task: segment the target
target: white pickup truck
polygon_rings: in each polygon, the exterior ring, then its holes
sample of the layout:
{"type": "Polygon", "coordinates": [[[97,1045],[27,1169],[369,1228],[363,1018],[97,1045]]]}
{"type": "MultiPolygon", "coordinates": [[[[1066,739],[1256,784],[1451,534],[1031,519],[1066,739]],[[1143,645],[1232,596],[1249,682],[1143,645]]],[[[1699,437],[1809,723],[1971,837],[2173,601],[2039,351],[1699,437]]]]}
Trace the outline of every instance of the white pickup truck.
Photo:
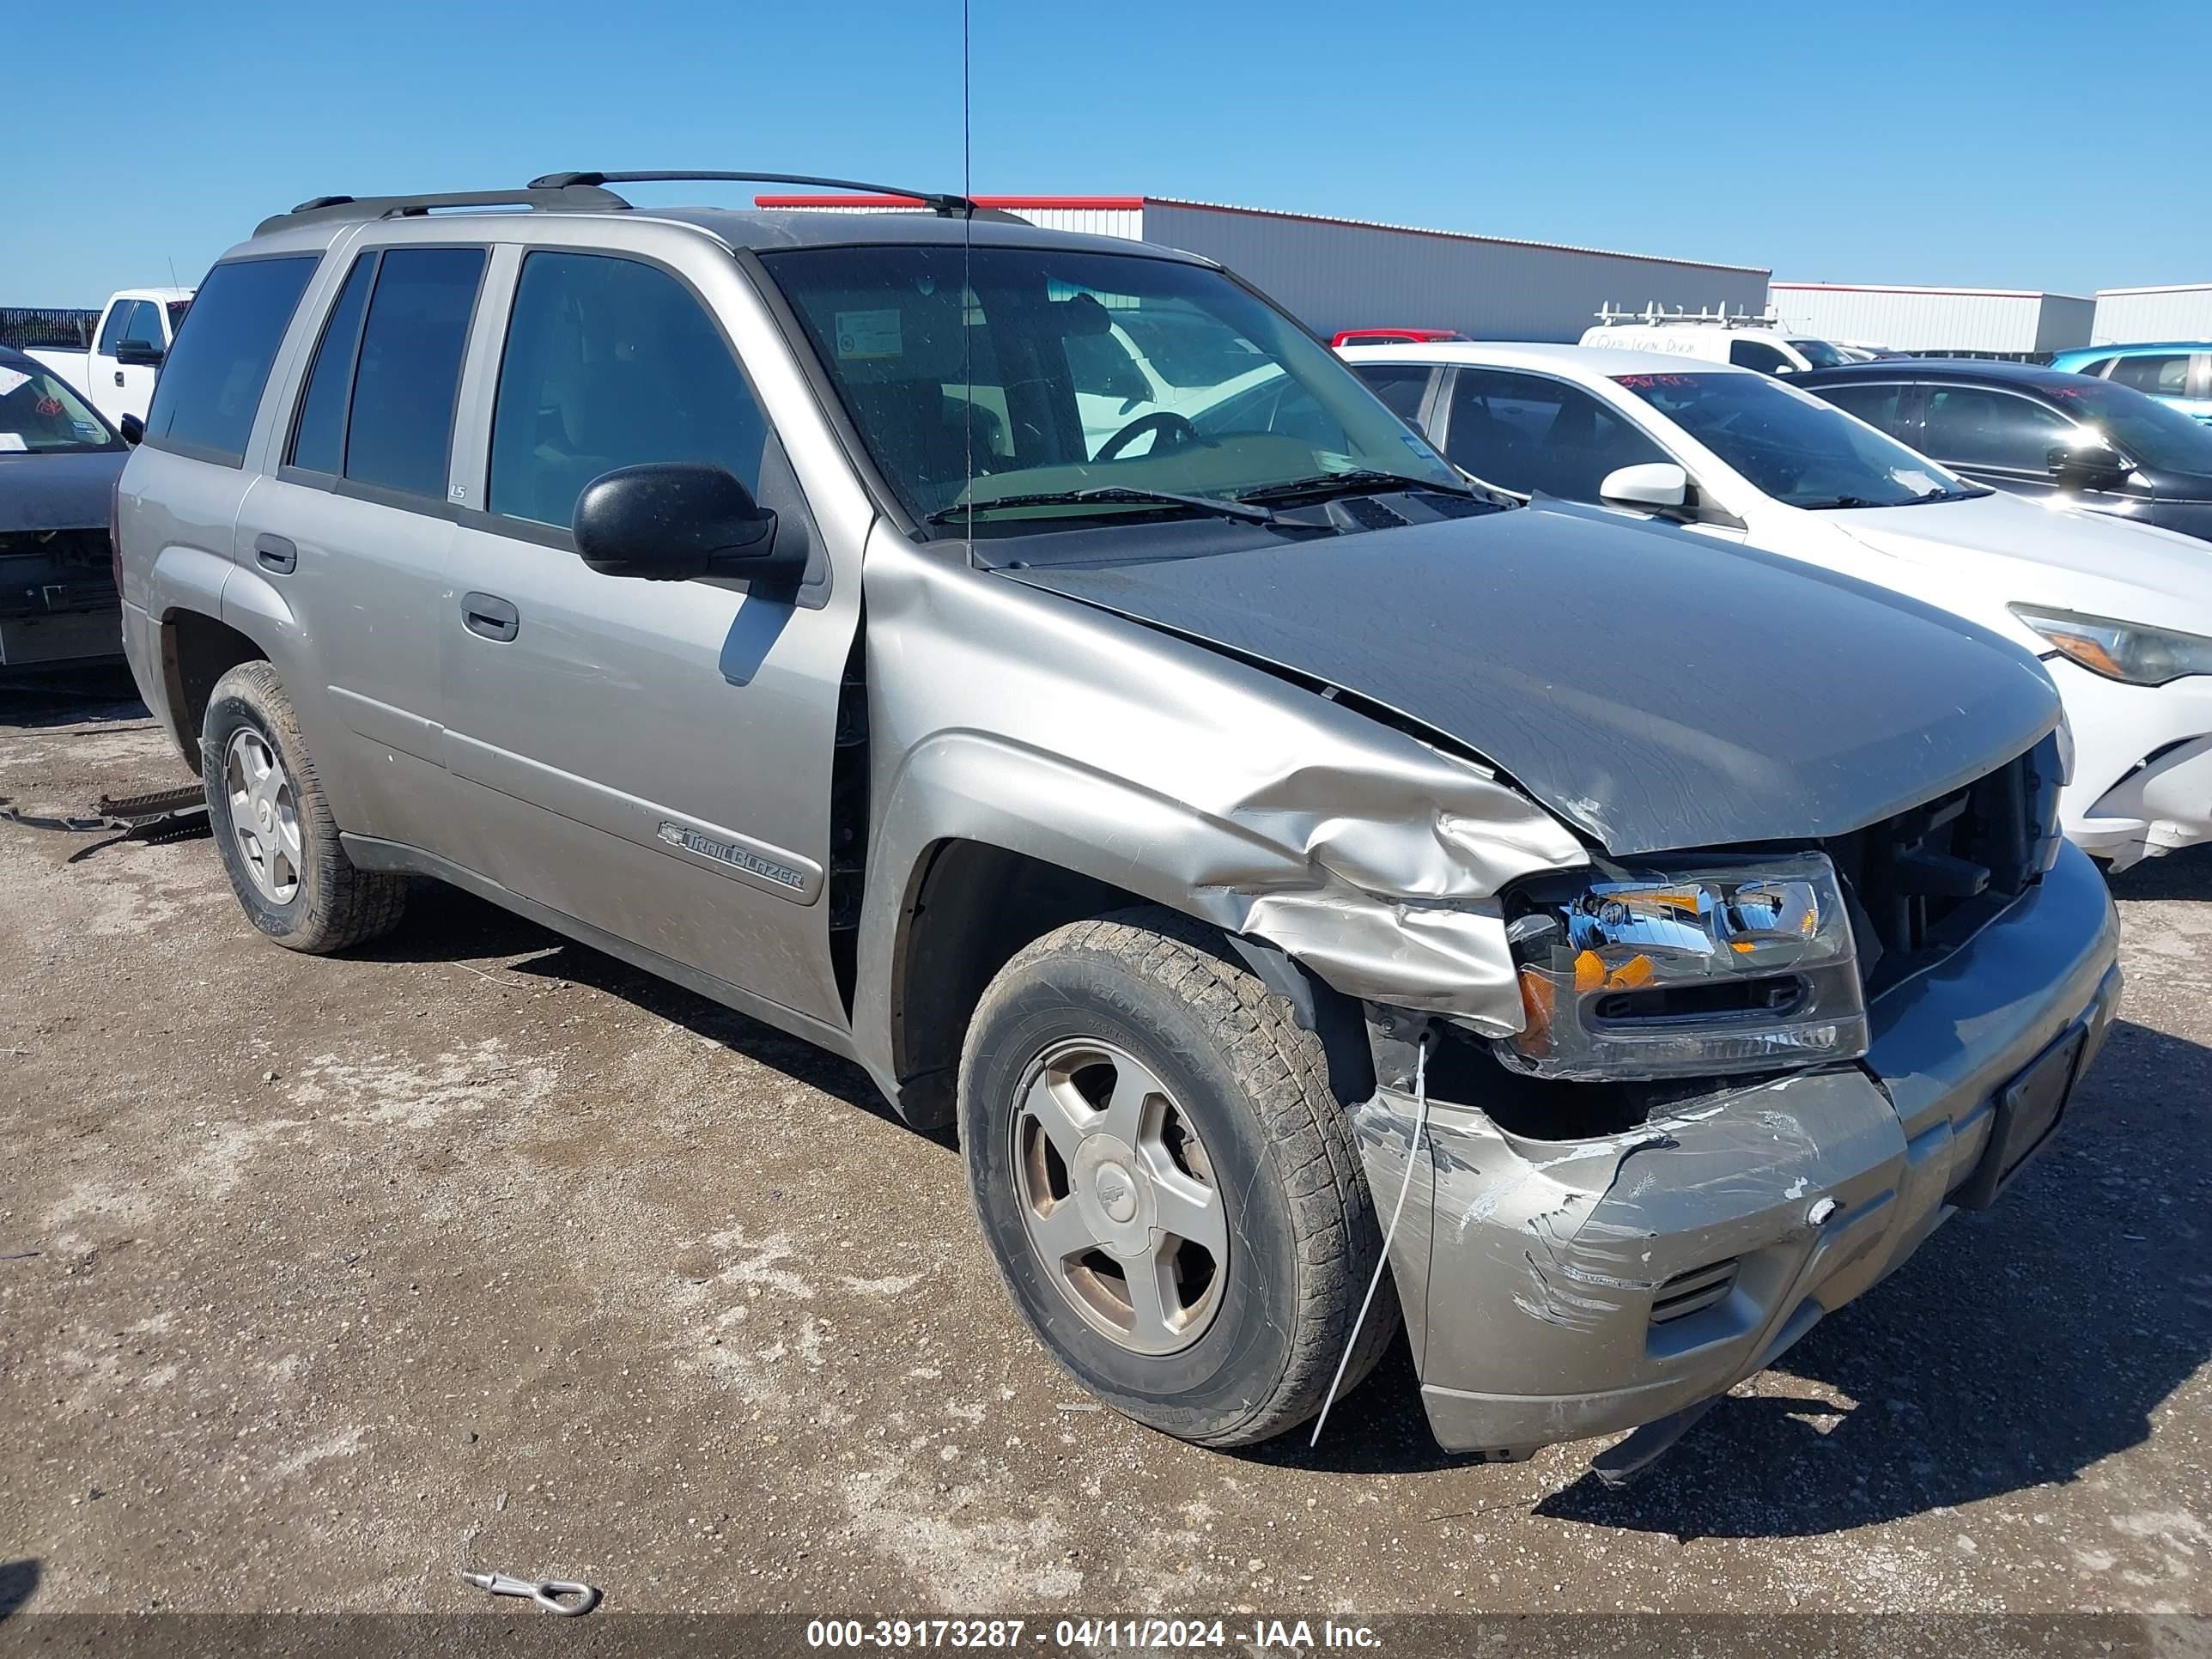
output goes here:
{"type": "Polygon", "coordinates": [[[126,289],[116,292],[106,303],[89,349],[36,349],[28,353],[87,397],[112,426],[128,413],[143,420],[148,410],[155,375],[196,290],[190,288],[165,287],[126,289]]]}

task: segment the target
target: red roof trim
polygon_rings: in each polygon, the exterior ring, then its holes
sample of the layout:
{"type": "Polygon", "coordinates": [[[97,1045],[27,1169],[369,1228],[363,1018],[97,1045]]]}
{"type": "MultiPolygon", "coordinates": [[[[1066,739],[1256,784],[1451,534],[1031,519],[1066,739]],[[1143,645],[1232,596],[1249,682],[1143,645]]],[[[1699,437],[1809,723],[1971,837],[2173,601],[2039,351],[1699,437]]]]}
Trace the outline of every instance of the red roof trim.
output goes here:
{"type": "MultiPolygon", "coordinates": [[[[1006,210],[1121,210],[1142,209],[1146,198],[1137,196],[978,196],[973,198],[978,207],[1006,210]]],[[[915,198],[884,194],[764,194],[755,197],[756,206],[764,209],[819,207],[894,207],[920,205],[915,198]]]]}

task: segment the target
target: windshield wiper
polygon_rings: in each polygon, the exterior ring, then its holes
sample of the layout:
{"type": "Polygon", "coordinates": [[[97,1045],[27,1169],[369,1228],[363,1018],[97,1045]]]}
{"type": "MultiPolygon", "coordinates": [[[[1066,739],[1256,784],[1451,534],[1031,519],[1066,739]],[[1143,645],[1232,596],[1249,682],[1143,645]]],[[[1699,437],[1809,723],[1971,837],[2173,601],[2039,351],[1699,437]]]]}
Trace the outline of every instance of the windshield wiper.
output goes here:
{"type": "Polygon", "coordinates": [[[1805,510],[1867,508],[1887,505],[1901,505],[1906,503],[1879,503],[1856,495],[1844,495],[1826,499],[1793,503],[1805,510]]]}
{"type": "Polygon", "coordinates": [[[972,514],[981,515],[1003,508],[1070,505],[1164,504],[1176,505],[1241,521],[1273,525],[1279,516],[1264,507],[1247,504],[1243,500],[1165,491],[1125,485],[1112,485],[1060,491],[1046,491],[1004,496],[972,503],[955,503],[927,514],[923,522],[933,525],[964,521],[972,514]]]}
{"type": "Polygon", "coordinates": [[[1308,496],[1318,499],[1335,495],[1409,489],[1482,499],[1474,487],[1374,469],[1355,469],[1339,472],[1320,473],[1237,492],[1233,499],[1241,502],[1273,501],[1308,496]]]}

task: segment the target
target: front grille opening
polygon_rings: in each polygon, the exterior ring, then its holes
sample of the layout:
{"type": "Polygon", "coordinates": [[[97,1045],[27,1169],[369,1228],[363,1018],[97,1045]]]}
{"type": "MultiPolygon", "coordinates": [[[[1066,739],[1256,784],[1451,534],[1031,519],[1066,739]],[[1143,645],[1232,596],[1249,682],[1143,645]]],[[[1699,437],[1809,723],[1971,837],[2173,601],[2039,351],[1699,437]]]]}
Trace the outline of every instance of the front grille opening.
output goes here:
{"type": "Polygon", "coordinates": [[[1822,842],[1854,902],[1854,931],[1869,994],[1872,996],[1950,954],[2027,890],[2047,861],[2043,855],[2057,830],[2057,750],[2055,737],[1972,783],[1852,834],[1822,842]]]}
{"type": "Polygon", "coordinates": [[[1655,1293],[1649,1323],[1656,1327],[1678,1321],[1723,1302],[1735,1286],[1740,1264],[1739,1259],[1732,1258],[1676,1275],[1662,1285],[1655,1293]]]}
{"type": "Polygon", "coordinates": [[[1790,975],[1747,981],[1717,981],[1711,983],[1615,993],[1597,999],[1591,1012],[1600,1023],[1682,1020],[1749,1014],[1785,1015],[1804,1002],[1808,989],[1803,979],[1790,975]]]}

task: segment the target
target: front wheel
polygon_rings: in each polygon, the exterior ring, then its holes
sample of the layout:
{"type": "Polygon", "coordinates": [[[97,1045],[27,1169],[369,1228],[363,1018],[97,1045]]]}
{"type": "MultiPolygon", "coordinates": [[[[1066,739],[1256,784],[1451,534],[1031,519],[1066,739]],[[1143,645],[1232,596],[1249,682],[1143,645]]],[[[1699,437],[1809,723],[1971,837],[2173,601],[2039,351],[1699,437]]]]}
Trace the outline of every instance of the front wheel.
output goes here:
{"type": "MultiPolygon", "coordinates": [[[[960,1115],[970,1187],[985,1237],[1022,1315],[1059,1362],[1094,1393],[1136,1420],[1200,1444],[1233,1445],[1266,1440],[1310,1419],[1321,1407],[1382,1245],[1364,1175],[1319,1038],[1297,1024],[1290,1006],[1227,954],[1218,934],[1170,911],[1147,909],[1063,927],[1020,951],[987,988],[970,1027],[962,1064],[960,1115]]],[[[1346,1390],[1367,1375],[1398,1327],[1395,1296],[1379,1293],[1345,1373],[1346,1390]]]]}

